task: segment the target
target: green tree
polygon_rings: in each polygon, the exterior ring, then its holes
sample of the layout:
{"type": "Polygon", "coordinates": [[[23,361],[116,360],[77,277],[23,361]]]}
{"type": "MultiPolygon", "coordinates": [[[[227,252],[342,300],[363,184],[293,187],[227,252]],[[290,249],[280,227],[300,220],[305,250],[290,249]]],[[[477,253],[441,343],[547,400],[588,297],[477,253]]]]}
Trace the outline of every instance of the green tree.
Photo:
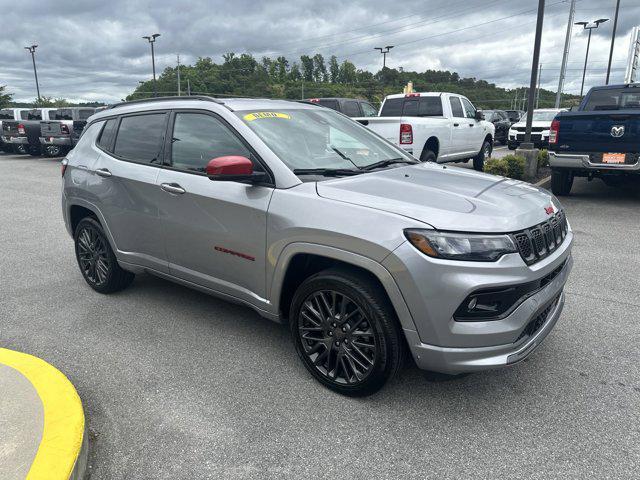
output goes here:
{"type": "Polygon", "coordinates": [[[12,100],[12,94],[6,92],[6,86],[4,86],[0,85],[0,108],[4,108],[9,106],[12,100]]]}
{"type": "Polygon", "coordinates": [[[340,67],[338,63],[337,59],[335,55],[330,56],[329,67],[329,78],[331,82],[332,83],[336,83],[339,81],[340,67]]]}
{"type": "Polygon", "coordinates": [[[302,67],[302,76],[305,81],[310,82],[314,81],[314,62],[312,58],[306,55],[301,55],[300,60],[302,67]]]}
{"type": "Polygon", "coordinates": [[[324,58],[321,54],[316,54],[313,58],[313,66],[314,80],[317,82],[325,82],[327,79],[327,71],[325,63],[324,58]]]}

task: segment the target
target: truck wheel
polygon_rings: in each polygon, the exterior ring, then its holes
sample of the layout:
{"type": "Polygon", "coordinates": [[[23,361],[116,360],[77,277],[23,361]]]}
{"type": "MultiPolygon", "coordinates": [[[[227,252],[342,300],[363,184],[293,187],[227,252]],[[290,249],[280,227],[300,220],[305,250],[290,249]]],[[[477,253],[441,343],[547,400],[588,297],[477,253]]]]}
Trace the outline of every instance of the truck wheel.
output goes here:
{"type": "Polygon", "coordinates": [[[420,161],[423,162],[436,162],[437,158],[436,153],[428,149],[424,149],[420,157],[420,161]]]}
{"type": "Polygon", "coordinates": [[[489,158],[492,152],[492,147],[491,143],[487,140],[485,140],[479,153],[473,159],[473,166],[476,171],[482,172],[484,169],[484,163],[485,159],[489,158]]]}
{"type": "Polygon", "coordinates": [[[366,396],[378,391],[399,369],[405,354],[405,343],[394,312],[381,288],[365,275],[344,269],[328,269],[310,277],[303,282],[295,293],[290,310],[290,329],[297,352],[306,368],[317,381],[332,390],[347,396],[366,396]]]}
{"type": "Polygon", "coordinates": [[[13,149],[16,154],[26,154],[27,152],[26,147],[22,144],[15,144],[17,145],[13,145],[13,149]]]}
{"type": "Polygon", "coordinates": [[[56,157],[63,155],[63,151],[61,146],[57,145],[47,145],[44,149],[44,155],[49,158],[56,157]]]}
{"type": "Polygon", "coordinates": [[[131,284],[136,275],[123,269],[119,265],[100,224],[95,218],[85,217],[78,224],[74,233],[75,248],[76,258],[82,274],[89,286],[100,293],[112,293],[122,290],[131,284]]]}
{"type": "Polygon", "coordinates": [[[508,149],[511,150],[515,150],[517,149],[517,145],[515,144],[513,144],[509,143],[508,145],[508,149]]]}
{"type": "Polygon", "coordinates": [[[562,196],[569,195],[572,187],[573,181],[573,175],[570,170],[566,170],[552,169],[551,180],[551,189],[554,195],[562,196]]]}

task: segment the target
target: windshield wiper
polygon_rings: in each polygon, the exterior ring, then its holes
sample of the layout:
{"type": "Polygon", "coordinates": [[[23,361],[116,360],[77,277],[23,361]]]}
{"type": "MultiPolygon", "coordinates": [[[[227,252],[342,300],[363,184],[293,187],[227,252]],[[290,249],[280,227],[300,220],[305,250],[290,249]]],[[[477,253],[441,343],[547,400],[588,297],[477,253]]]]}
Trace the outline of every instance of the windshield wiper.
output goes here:
{"type": "Polygon", "coordinates": [[[308,169],[294,169],[293,173],[297,175],[308,175],[331,176],[346,176],[355,175],[365,173],[361,170],[350,169],[328,168],[310,168],[308,169]]]}
{"type": "Polygon", "coordinates": [[[362,170],[372,170],[378,168],[382,168],[394,164],[402,163],[409,164],[417,164],[418,162],[413,161],[400,157],[394,158],[380,161],[361,167],[362,170]]]}

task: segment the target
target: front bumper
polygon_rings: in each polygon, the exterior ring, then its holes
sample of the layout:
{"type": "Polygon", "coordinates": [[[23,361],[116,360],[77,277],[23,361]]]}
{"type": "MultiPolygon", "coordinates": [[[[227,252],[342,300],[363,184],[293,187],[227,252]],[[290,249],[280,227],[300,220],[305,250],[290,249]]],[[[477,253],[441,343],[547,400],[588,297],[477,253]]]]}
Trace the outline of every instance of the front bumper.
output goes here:
{"type": "Polygon", "coordinates": [[[551,151],[549,153],[549,163],[552,168],[562,168],[578,170],[596,170],[600,171],[604,170],[617,171],[640,172],[640,160],[633,164],[613,164],[595,163],[590,160],[590,156],[587,154],[563,154],[551,151]]]}
{"type": "Polygon", "coordinates": [[[72,141],[71,137],[67,136],[63,137],[47,136],[49,137],[39,137],[39,140],[42,145],[51,145],[68,146],[72,146],[72,141]]]}
{"type": "Polygon", "coordinates": [[[29,144],[29,139],[25,136],[2,136],[2,141],[9,144],[29,144]]]}
{"type": "Polygon", "coordinates": [[[552,254],[528,267],[518,253],[506,255],[496,262],[458,262],[433,259],[422,254],[407,242],[396,249],[383,263],[392,274],[407,304],[415,325],[415,330],[404,330],[412,354],[418,366],[422,369],[452,374],[493,368],[515,363],[525,357],[539,345],[556,323],[564,303],[563,289],[573,264],[571,253],[573,234],[570,230],[565,240],[552,254]],[[456,321],[453,316],[458,307],[471,293],[484,289],[504,288],[538,280],[554,273],[550,282],[520,303],[504,317],[492,320],[456,321]],[[550,307],[541,322],[537,322],[542,310],[546,310],[550,307]],[[537,323],[537,327],[531,332],[528,327],[537,323]]]}

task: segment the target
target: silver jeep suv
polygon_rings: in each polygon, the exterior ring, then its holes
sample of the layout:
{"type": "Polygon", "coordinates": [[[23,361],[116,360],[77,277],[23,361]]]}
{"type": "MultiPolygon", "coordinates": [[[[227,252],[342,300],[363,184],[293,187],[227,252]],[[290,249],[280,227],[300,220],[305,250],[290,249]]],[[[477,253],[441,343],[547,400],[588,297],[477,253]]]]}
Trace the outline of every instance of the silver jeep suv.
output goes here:
{"type": "Polygon", "coordinates": [[[573,263],[570,253],[573,235],[559,201],[546,191],[521,182],[433,163],[422,163],[342,114],[314,105],[279,100],[172,97],[118,104],[91,117],[76,148],[63,161],[62,207],[67,229],[74,239],[77,262],[87,283],[97,292],[112,293],[130,285],[136,273],[146,272],[249,306],[271,320],[288,323],[297,352],[310,374],[327,387],[346,395],[367,395],[377,390],[397,372],[408,348],[419,368],[451,375],[515,364],[531,353],[554,327],[564,305],[563,288],[573,263]]]}

